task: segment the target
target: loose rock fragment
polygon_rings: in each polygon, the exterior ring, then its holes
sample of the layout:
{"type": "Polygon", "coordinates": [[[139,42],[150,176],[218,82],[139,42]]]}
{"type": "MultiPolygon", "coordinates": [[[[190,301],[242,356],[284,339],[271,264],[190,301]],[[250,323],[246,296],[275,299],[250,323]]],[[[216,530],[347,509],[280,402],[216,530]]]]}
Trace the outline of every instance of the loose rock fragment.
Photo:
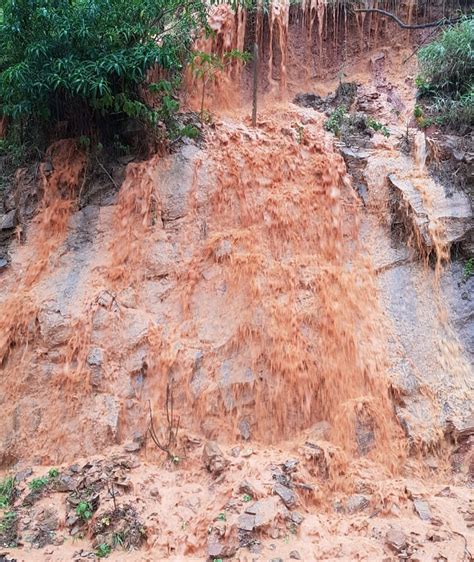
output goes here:
{"type": "Polygon", "coordinates": [[[368,507],[370,502],[368,498],[362,495],[352,495],[347,501],[347,509],[350,514],[355,513],[363,510],[368,507]]]}
{"type": "Polygon", "coordinates": [[[295,506],[297,502],[297,498],[294,492],[289,488],[279,483],[275,484],[273,489],[276,494],[280,497],[285,505],[290,509],[295,506]]]}
{"type": "Polygon", "coordinates": [[[423,500],[417,499],[415,499],[413,503],[416,512],[422,521],[430,521],[432,518],[430,508],[427,502],[423,500]]]}
{"type": "Polygon", "coordinates": [[[205,445],[203,452],[203,460],[204,464],[209,472],[213,474],[218,475],[222,472],[227,465],[227,461],[218,445],[215,441],[208,441],[205,445]]]}
{"type": "Polygon", "coordinates": [[[386,537],[386,544],[392,551],[396,552],[400,552],[407,547],[407,542],[405,533],[401,529],[397,528],[392,528],[387,532],[386,537]]]}

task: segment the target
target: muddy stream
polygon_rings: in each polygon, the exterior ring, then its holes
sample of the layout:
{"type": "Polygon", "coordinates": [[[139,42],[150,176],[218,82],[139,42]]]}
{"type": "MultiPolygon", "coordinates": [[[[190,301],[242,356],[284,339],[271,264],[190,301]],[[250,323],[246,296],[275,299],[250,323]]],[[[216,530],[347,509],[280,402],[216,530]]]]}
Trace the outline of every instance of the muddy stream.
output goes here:
{"type": "MultiPolygon", "coordinates": [[[[111,544],[110,560],[308,560],[470,560],[474,551],[473,512],[472,325],[459,327],[470,301],[461,295],[459,266],[450,263],[450,224],[473,219],[460,193],[449,200],[425,167],[425,134],[413,131],[412,154],[402,153],[397,142],[414,103],[414,89],[397,63],[410,52],[410,44],[392,53],[384,51],[386,73],[380,88],[380,68],[368,65],[387,24],[375,24],[368,55],[352,67],[349,78],[359,81],[363,103],[376,99],[391,129],[390,139],[376,133],[369,148],[345,147],[324,129],[325,113],[289,102],[302,85],[321,94],[337,85],[337,77],[313,79],[328,55],[328,25],[346,38],[350,24],[343,8],[327,11],[324,2],[310,1],[297,23],[304,26],[307,44],[294,48],[290,27],[296,24],[287,3],[272,3],[267,26],[259,31],[265,50],[265,92],[260,101],[257,128],[252,128],[246,98],[235,100],[236,86],[247,79],[243,66],[234,65],[209,96],[212,124],[205,127],[203,142],[185,141],[171,154],[128,164],[125,179],[110,204],[78,207],[87,159],[72,140],[58,141],[47,152],[53,167],[39,166],[42,200],[34,220],[12,245],[10,270],[1,276],[0,354],[2,359],[0,457],[3,474],[17,476],[13,524],[0,523],[0,560],[51,561],[95,559],[100,545],[111,544]],[[405,109],[396,113],[383,106],[396,92],[405,109]],[[158,449],[149,433],[151,411],[155,430],[166,451],[158,449]],[[297,68],[293,61],[302,48],[313,54],[297,68]],[[31,480],[50,474],[33,494],[31,480]],[[81,502],[90,507],[91,517],[79,516],[81,502]],[[454,220],[444,207],[456,205],[454,220]]],[[[217,38],[200,46],[221,52],[245,46],[246,15],[218,7],[213,22],[217,38]]],[[[186,100],[193,107],[195,91],[189,89],[186,100]]]]}

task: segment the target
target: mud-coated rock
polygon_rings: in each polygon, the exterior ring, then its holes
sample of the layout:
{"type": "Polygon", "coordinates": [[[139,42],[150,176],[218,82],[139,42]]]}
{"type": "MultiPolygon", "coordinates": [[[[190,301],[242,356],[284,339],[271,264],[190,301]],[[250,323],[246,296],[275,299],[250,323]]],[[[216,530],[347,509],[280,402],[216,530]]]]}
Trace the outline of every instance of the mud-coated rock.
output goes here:
{"type": "Polygon", "coordinates": [[[204,447],[203,454],[203,461],[205,466],[209,472],[215,475],[219,475],[224,470],[228,463],[216,441],[207,441],[204,447]]]}
{"type": "Polygon", "coordinates": [[[283,505],[277,496],[272,496],[258,501],[251,505],[246,509],[245,514],[255,515],[255,527],[257,528],[269,525],[279,518],[287,518],[289,515],[287,508],[283,505]]]}
{"type": "Polygon", "coordinates": [[[280,483],[276,483],[273,488],[274,492],[280,497],[287,508],[291,509],[295,506],[297,502],[297,498],[293,490],[285,486],[280,483]]]}
{"type": "Polygon", "coordinates": [[[369,506],[369,500],[366,496],[360,495],[354,495],[349,497],[347,501],[347,509],[349,513],[356,513],[365,509],[369,506]]]}
{"type": "Polygon", "coordinates": [[[415,499],[413,502],[413,506],[416,513],[417,513],[421,520],[425,521],[429,521],[432,517],[430,508],[427,502],[421,499],[415,499]]]}
{"type": "Polygon", "coordinates": [[[43,339],[49,348],[56,347],[64,344],[68,341],[72,334],[71,327],[71,320],[66,317],[58,308],[52,306],[41,310],[38,317],[41,335],[43,339]]]}
{"type": "Polygon", "coordinates": [[[391,550],[395,552],[399,552],[403,550],[407,547],[407,541],[405,533],[399,528],[391,528],[386,535],[386,544],[391,550]]]}

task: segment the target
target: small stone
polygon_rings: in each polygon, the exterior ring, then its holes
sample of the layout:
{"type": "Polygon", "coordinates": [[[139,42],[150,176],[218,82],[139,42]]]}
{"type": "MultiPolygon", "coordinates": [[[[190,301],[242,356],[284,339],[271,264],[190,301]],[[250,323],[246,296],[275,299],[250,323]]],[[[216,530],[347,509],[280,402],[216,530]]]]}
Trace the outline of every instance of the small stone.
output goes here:
{"type": "Polygon", "coordinates": [[[291,559],[298,560],[302,560],[301,556],[298,551],[294,550],[289,553],[290,560],[291,559]]]}
{"type": "Polygon", "coordinates": [[[8,266],[8,261],[4,258],[0,258],[0,271],[8,266]]]}
{"type": "Polygon", "coordinates": [[[125,444],[124,446],[124,450],[129,453],[131,453],[138,452],[141,448],[141,443],[139,442],[137,442],[133,441],[135,442],[130,442],[125,444]]]}
{"type": "Polygon", "coordinates": [[[64,536],[60,535],[56,535],[53,540],[53,545],[56,546],[61,546],[63,543],[64,545],[65,540],[64,536]]]}
{"type": "Polygon", "coordinates": [[[239,422],[238,427],[239,431],[243,439],[247,441],[250,439],[251,435],[251,430],[249,421],[247,419],[243,419],[239,422]]]}
{"type": "Polygon", "coordinates": [[[60,492],[67,492],[75,490],[77,484],[75,479],[70,476],[62,474],[56,479],[54,486],[55,491],[60,492]]]}
{"type": "Polygon", "coordinates": [[[10,230],[14,228],[15,226],[15,219],[16,211],[17,210],[13,209],[12,210],[5,214],[1,216],[0,217],[0,230],[10,230]]]}
{"type": "Polygon", "coordinates": [[[245,513],[241,515],[240,515],[237,522],[238,527],[240,530],[249,531],[253,531],[255,528],[255,515],[245,513]]]}
{"type": "Polygon", "coordinates": [[[224,469],[228,463],[218,445],[216,441],[209,441],[204,445],[203,456],[203,460],[204,464],[209,472],[216,475],[220,474],[224,469]]]}
{"type": "Polygon", "coordinates": [[[291,513],[290,518],[291,520],[294,524],[299,526],[304,520],[304,518],[299,512],[295,511],[291,513]]]}
{"type": "Polygon", "coordinates": [[[297,502],[297,498],[294,492],[289,488],[279,483],[274,485],[273,490],[282,500],[285,505],[290,509],[295,506],[297,502]]]}
{"type": "Polygon", "coordinates": [[[296,471],[297,470],[297,466],[299,463],[299,461],[295,459],[288,459],[282,466],[284,472],[288,474],[290,474],[296,471]]]}
{"type": "Polygon", "coordinates": [[[275,558],[271,559],[271,562],[283,562],[285,561],[281,558],[275,558]]]}
{"type": "Polygon", "coordinates": [[[349,497],[347,501],[347,508],[348,512],[352,514],[363,510],[368,507],[370,502],[368,498],[362,495],[354,495],[349,497]]]}
{"type": "Polygon", "coordinates": [[[241,455],[243,457],[249,457],[254,453],[253,449],[249,448],[246,448],[242,450],[241,455]]]}
{"type": "Polygon", "coordinates": [[[432,517],[429,505],[426,501],[419,499],[415,499],[413,502],[414,509],[422,521],[430,521],[432,517]]]}
{"type": "Polygon", "coordinates": [[[247,480],[243,480],[239,485],[239,493],[246,494],[252,497],[253,498],[255,498],[257,494],[256,493],[255,487],[248,481],[247,480]]]}
{"type": "Polygon", "coordinates": [[[395,552],[399,552],[403,550],[407,547],[407,542],[405,533],[401,529],[397,528],[391,528],[386,535],[386,542],[388,546],[391,550],[395,552]]]}
{"type": "Polygon", "coordinates": [[[160,491],[157,487],[150,489],[150,496],[156,499],[161,502],[161,495],[160,491]]]}
{"type": "Polygon", "coordinates": [[[239,457],[241,449],[239,448],[241,447],[233,447],[230,452],[231,456],[235,458],[239,457]]]}
{"type": "Polygon", "coordinates": [[[33,473],[33,471],[31,468],[27,468],[15,474],[15,483],[19,483],[24,481],[30,477],[33,473]]]}
{"type": "Polygon", "coordinates": [[[103,351],[101,348],[93,348],[89,353],[88,357],[87,358],[87,362],[90,366],[94,366],[98,367],[102,365],[104,356],[103,351]]]}
{"type": "Polygon", "coordinates": [[[98,296],[97,301],[97,303],[101,306],[106,308],[110,308],[115,298],[109,291],[104,291],[98,296]]]}
{"type": "Polygon", "coordinates": [[[282,515],[286,517],[288,516],[287,510],[281,503],[277,497],[273,496],[258,501],[248,507],[244,512],[255,516],[255,527],[257,528],[271,524],[277,517],[282,515]]]}

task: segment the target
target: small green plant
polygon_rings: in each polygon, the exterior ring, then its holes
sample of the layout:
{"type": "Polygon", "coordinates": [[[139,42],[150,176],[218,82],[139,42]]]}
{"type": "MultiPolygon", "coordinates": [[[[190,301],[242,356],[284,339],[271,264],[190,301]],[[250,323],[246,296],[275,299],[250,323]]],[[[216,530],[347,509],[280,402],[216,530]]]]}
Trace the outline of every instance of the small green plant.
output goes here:
{"type": "Polygon", "coordinates": [[[112,542],[114,547],[120,546],[119,547],[123,548],[125,543],[125,538],[123,533],[121,532],[114,532],[112,538],[112,542]]]}
{"type": "Polygon", "coordinates": [[[59,470],[55,468],[51,468],[48,473],[49,478],[51,478],[53,479],[58,477],[60,473],[59,474],[59,470]]]}
{"type": "Polygon", "coordinates": [[[248,494],[244,494],[243,499],[244,502],[248,503],[248,502],[252,501],[252,496],[248,494]]]}
{"type": "Polygon", "coordinates": [[[0,483],[0,508],[5,508],[9,506],[12,502],[14,498],[15,494],[15,481],[14,477],[10,476],[3,479],[0,483]]]}
{"type": "Polygon", "coordinates": [[[339,137],[341,132],[341,127],[347,112],[345,105],[341,105],[336,108],[329,116],[329,117],[325,123],[324,126],[326,130],[332,132],[335,136],[339,137]]]}
{"type": "Polygon", "coordinates": [[[191,125],[187,125],[183,127],[182,127],[179,132],[179,136],[184,137],[186,137],[192,139],[197,139],[199,136],[199,130],[195,127],[191,125]]]}
{"type": "Polygon", "coordinates": [[[96,550],[96,556],[100,558],[103,558],[108,557],[112,550],[111,546],[106,543],[99,544],[96,550]]]}
{"type": "Polygon", "coordinates": [[[77,505],[76,509],[76,513],[80,519],[84,520],[82,521],[87,521],[92,518],[93,513],[93,509],[91,504],[88,502],[82,501],[77,505]]]}
{"type": "Polygon", "coordinates": [[[46,476],[43,477],[39,477],[32,480],[29,484],[29,486],[32,491],[36,491],[40,490],[44,488],[48,485],[50,479],[46,476]]]}
{"type": "Polygon", "coordinates": [[[222,512],[220,513],[219,513],[216,519],[217,520],[222,521],[226,521],[226,514],[222,512]]]}
{"type": "Polygon", "coordinates": [[[470,257],[465,263],[463,269],[463,280],[467,280],[474,275],[474,258],[470,257]]]}
{"type": "Polygon", "coordinates": [[[387,138],[391,135],[387,127],[378,121],[374,119],[369,117],[367,120],[367,126],[374,130],[375,132],[379,132],[384,136],[387,138]]]}
{"type": "Polygon", "coordinates": [[[414,108],[414,116],[417,120],[422,118],[424,113],[423,110],[420,105],[416,104],[414,108]]]}

